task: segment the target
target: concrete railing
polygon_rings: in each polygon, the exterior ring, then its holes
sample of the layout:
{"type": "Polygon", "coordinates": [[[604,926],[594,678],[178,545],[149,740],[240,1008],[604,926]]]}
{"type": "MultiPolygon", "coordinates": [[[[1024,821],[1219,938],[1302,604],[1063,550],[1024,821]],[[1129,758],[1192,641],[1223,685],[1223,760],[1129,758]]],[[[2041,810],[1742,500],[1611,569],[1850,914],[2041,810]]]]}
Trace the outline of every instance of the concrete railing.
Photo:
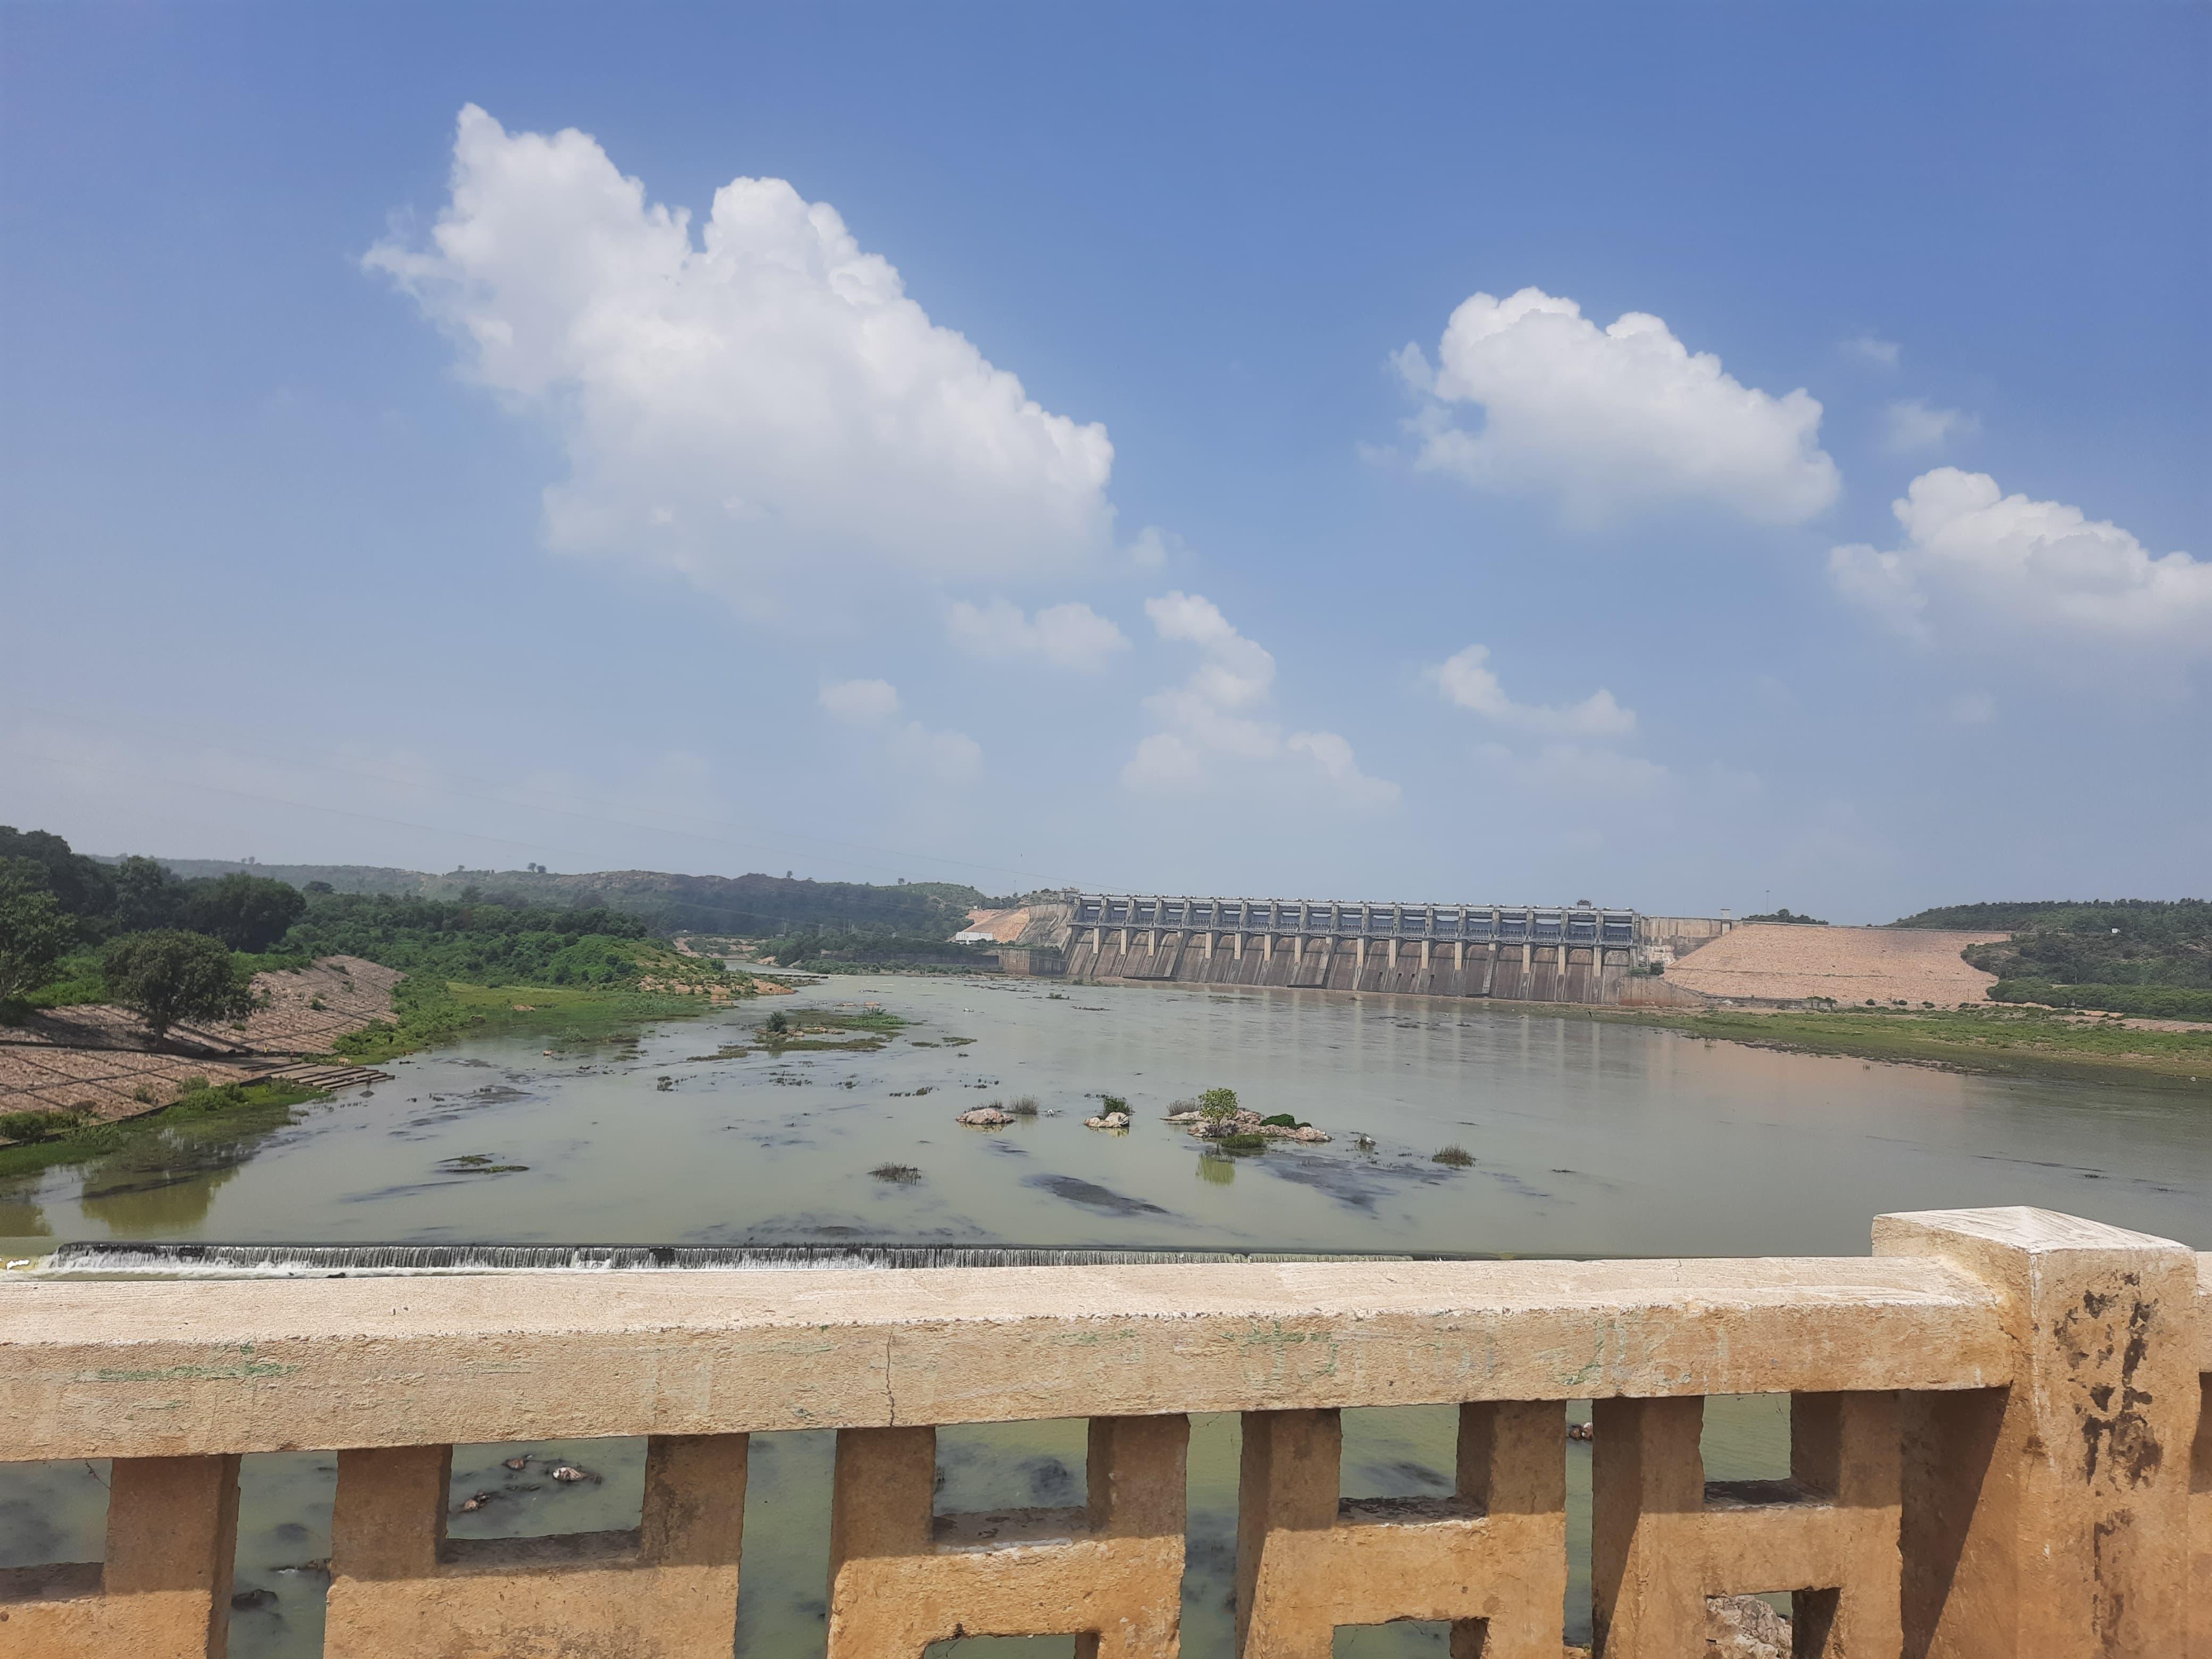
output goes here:
{"type": "Polygon", "coordinates": [[[1563,1401],[1595,1401],[1591,1573],[1597,1648],[1608,1659],[1680,1659],[1701,1653],[1707,1595],[1794,1590],[1799,1653],[1835,1659],[2212,1656],[2212,1261],[2172,1243],[2039,1211],[1995,1209],[1882,1217],[1872,1258],[764,1273],[248,1281],[20,1282],[0,1285],[0,1457],[112,1460],[106,1560],[0,1574],[0,1655],[207,1656],[224,1644],[241,1453],[335,1448],[338,1471],[325,1652],[342,1656],[730,1655],[735,1627],[749,1431],[836,1428],[828,1635],[830,1659],[908,1659],[954,1634],[1075,1634],[1085,1656],[1157,1659],[1176,1653],[1183,1571],[1188,1413],[1243,1413],[1237,1580],[1241,1651],[1257,1659],[1322,1659],[1338,1626],[1451,1620],[1455,1656],[1559,1659],[1567,1576],[1563,1401]],[[641,1524],[625,1532],[521,1540],[448,1540],[444,1521],[453,1444],[615,1436],[649,1437],[641,1524]],[[1085,1417],[1103,1400],[1118,1414],[1091,1418],[1086,1505],[1079,1510],[933,1515],[937,1426],[1085,1417]],[[1456,1494],[1443,1500],[1339,1498],[1340,1410],[1421,1403],[1459,1406],[1456,1494]],[[1790,1394],[1790,1478],[1709,1485],[1698,1449],[1705,1395],[1790,1394]]]}

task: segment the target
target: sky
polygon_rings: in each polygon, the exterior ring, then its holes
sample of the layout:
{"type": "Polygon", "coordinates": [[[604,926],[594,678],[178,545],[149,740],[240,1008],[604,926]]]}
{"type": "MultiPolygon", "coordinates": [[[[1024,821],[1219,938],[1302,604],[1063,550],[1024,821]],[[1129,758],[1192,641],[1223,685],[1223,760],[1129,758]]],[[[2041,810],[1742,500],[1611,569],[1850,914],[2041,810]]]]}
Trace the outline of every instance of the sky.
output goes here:
{"type": "Polygon", "coordinates": [[[644,868],[1388,901],[1605,903],[1679,915],[1793,909],[1854,923],[1979,898],[2204,896],[2212,866],[2212,9],[2195,4],[1217,7],[5,4],[0,3],[0,818],[100,853],[469,868],[644,868]]]}

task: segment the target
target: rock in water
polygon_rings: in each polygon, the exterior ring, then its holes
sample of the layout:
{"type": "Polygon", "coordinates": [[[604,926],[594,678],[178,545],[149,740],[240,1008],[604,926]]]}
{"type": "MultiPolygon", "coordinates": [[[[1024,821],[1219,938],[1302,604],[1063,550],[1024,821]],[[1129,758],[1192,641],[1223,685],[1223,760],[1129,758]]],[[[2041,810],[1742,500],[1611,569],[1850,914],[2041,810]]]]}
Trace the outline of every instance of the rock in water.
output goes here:
{"type": "Polygon", "coordinates": [[[1767,1602],[1754,1595],[1706,1598],[1706,1642],[1705,1659],[1791,1659],[1793,1637],[1790,1621],[1779,1615],[1767,1602]]]}

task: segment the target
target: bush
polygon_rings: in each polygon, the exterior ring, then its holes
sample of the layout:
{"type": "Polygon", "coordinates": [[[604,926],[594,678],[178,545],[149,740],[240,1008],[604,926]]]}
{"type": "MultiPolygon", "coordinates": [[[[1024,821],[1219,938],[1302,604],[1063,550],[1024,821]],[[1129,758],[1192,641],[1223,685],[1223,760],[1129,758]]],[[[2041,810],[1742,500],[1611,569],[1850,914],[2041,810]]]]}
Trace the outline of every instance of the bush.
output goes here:
{"type": "Polygon", "coordinates": [[[0,1114],[0,1139],[20,1142],[33,1142],[50,1139],[75,1128],[82,1121],[79,1113],[69,1109],[40,1109],[0,1114]]]}
{"type": "Polygon", "coordinates": [[[1099,1115],[1103,1115],[1115,1112],[1130,1115],[1130,1109],[1127,1101],[1123,1097],[1111,1094],[1103,1094],[1100,1097],[1099,1115]]]}
{"type": "Polygon", "coordinates": [[[787,1035],[791,1029],[791,1023],[787,1014],[781,1009],[769,1014],[763,1027],[763,1032],[770,1037],[787,1035]]]}
{"type": "Polygon", "coordinates": [[[1236,1133],[1218,1138],[1212,1144],[1231,1152],[1264,1152],[1267,1146],[1267,1138],[1255,1133],[1236,1133]]]}
{"type": "Polygon", "coordinates": [[[1012,1100],[1005,1108],[1011,1115],[1019,1117],[1036,1117],[1041,1110],[1039,1102],[1033,1097],[1022,1097],[1012,1100]]]}
{"type": "Polygon", "coordinates": [[[1476,1159],[1462,1147],[1454,1144],[1441,1148],[1432,1155],[1432,1161],[1452,1168],[1463,1168],[1475,1164],[1476,1159]]]}
{"type": "Polygon", "coordinates": [[[1211,1121],[1224,1121],[1235,1117],[1238,1109],[1238,1097],[1233,1088],[1216,1087],[1203,1091],[1198,1097],[1198,1110],[1201,1115],[1211,1121]]]}
{"type": "Polygon", "coordinates": [[[1261,1125],[1291,1128],[1302,1127],[1293,1115],[1284,1113],[1267,1116],[1261,1119],[1261,1125]]]}

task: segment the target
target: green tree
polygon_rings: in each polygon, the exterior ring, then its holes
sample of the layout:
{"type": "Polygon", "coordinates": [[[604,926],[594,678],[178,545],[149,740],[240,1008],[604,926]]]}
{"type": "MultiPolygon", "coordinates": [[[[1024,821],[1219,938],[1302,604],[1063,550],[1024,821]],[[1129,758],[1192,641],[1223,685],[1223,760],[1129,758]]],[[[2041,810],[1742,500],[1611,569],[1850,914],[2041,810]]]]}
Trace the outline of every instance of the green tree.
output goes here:
{"type": "Polygon", "coordinates": [[[112,942],[103,955],[102,968],[115,1001],[142,1016],[158,1039],[180,1020],[241,1018],[252,1005],[252,991],[234,970],[229,951],[221,941],[201,933],[176,930],[161,930],[126,936],[112,942]]]}
{"type": "Polygon", "coordinates": [[[146,856],[125,857],[112,870],[117,933],[128,933],[175,927],[188,897],[188,884],[158,860],[146,856]]]}
{"type": "Polygon", "coordinates": [[[276,943],[306,910],[306,896],[287,883],[240,872],[193,885],[179,919],[191,930],[214,937],[233,950],[258,953],[276,943]]]}
{"type": "Polygon", "coordinates": [[[49,889],[67,914],[88,920],[106,917],[113,904],[112,878],[106,867],[88,855],[75,853],[64,838],[44,830],[24,831],[0,824],[0,861],[24,858],[42,866],[46,872],[49,889]]]}
{"type": "Polygon", "coordinates": [[[48,885],[43,867],[33,860],[0,858],[0,1002],[10,1000],[46,983],[56,962],[76,939],[76,926],[48,885]]]}

